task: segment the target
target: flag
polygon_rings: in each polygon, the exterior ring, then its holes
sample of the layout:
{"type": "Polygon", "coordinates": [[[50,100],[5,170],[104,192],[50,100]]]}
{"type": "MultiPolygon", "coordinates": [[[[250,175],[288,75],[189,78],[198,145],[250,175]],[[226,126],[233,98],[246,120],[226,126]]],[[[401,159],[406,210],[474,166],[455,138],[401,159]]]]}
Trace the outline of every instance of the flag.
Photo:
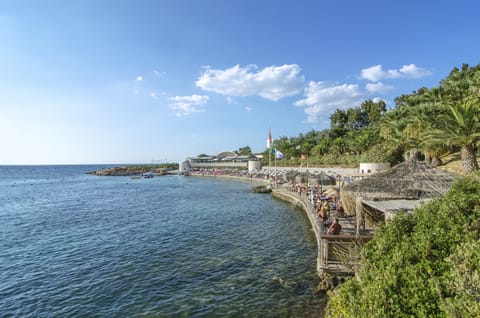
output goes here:
{"type": "Polygon", "coordinates": [[[267,144],[267,148],[270,148],[272,144],[272,140],[270,128],[269,127],[268,133],[267,144]]]}
{"type": "Polygon", "coordinates": [[[281,152],[275,149],[275,158],[278,159],[282,159],[284,158],[284,154],[281,152]]]}

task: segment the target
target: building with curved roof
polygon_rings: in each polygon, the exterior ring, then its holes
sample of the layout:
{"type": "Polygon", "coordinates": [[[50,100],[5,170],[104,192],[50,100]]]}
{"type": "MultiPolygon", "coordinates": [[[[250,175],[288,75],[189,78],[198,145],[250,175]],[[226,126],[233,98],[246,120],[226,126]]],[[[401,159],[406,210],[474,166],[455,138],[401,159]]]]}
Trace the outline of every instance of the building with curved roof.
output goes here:
{"type": "Polygon", "coordinates": [[[189,157],[185,159],[191,169],[200,168],[237,168],[246,169],[252,166],[257,167],[255,168],[260,169],[260,161],[256,156],[252,155],[238,155],[234,152],[228,151],[224,151],[215,156],[211,155],[204,155],[193,157],[189,157]],[[248,163],[254,161],[259,163],[253,165],[248,163]]]}

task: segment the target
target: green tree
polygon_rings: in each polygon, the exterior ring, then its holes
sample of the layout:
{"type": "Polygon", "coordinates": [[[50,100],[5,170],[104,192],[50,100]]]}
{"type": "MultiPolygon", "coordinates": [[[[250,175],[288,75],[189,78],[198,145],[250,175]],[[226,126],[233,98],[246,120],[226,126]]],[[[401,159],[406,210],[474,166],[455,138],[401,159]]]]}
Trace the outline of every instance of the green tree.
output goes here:
{"type": "Polygon", "coordinates": [[[400,108],[391,111],[386,114],[382,119],[380,123],[380,135],[385,141],[385,145],[387,149],[391,152],[395,152],[400,151],[405,154],[405,159],[409,159],[410,155],[408,152],[409,148],[409,140],[405,130],[407,126],[406,116],[407,112],[405,108],[400,108]]]}
{"type": "Polygon", "coordinates": [[[451,103],[456,103],[462,101],[467,98],[469,98],[473,95],[478,95],[480,88],[480,64],[471,68],[468,64],[463,64],[461,69],[455,67],[450,73],[448,77],[440,82],[440,86],[442,90],[443,94],[443,99],[448,101],[451,103]]]}
{"type": "Polygon", "coordinates": [[[386,110],[386,105],[385,101],[382,100],[378,101],[374,101],[370,99],[363,102],[360,107],[365,114],[366,119],[366,123],[369,125],[373,125],[379,122],[383,115],[385,114],[386,110]]]}
{"type": "Polygon", "coordinates": [[[239,148],[236,152],[237,155],[242,155],[247,156],[252,155],[252,152],[250,147],[249,146],[246,146],[239,148]]]}
{"type": "Polygon", "coordinates": [[[338,109],[336,109],[330,116],[330,131],[332,138],[333,139],[344,136],[347,130],[348,115],[346,111],[338,109]]]}
{"type": "Polygon", "coordinates": [[[468,100],[448,107],[449,111],[442,116],[437,127],[442,127],[433,134],[435,140],[443,140],[448,145],[461,147],[461,151],[460,149],[463,173],[467,174],[480,169],[476,157],[476,149],[480,142],[480,109],[478,100],[468,100]]]}

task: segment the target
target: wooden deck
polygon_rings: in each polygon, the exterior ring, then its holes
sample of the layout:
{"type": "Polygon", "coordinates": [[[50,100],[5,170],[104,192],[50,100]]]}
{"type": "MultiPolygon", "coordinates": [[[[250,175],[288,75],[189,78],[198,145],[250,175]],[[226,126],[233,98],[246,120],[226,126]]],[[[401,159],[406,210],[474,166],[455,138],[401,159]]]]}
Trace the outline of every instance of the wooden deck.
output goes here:
{"type": "Polygon", "coordinates": [[[324,225],[317,215],[309,198],[305,195],[302,196],[283,188],[277,188],[272,191],[272,196],[291,203],[297,206],[302,207],[311,223],[317,242],[318,249],[317,260],[317,271],[337,275],[345,275],[353,272],[359,261],[359,252],[364,244],[373,238],[373,232],[364,232],[359,235],[356,226],[355,217],[337,216],[335,211],[331,211],[329,221],[337,217],[342,227],[340,235],[327,235],[326,232],[328,226],[324,225]]]}

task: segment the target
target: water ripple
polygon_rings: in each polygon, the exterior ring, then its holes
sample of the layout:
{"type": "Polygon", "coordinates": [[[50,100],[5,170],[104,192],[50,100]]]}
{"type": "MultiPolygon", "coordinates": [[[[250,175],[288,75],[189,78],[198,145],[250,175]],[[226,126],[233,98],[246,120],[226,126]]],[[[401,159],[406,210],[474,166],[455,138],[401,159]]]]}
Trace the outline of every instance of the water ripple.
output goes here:
{"type": "Polygon", "coordinates": [[[318,317],[324,305],[322,299],[313,293],[315,285],[315,242],[303,213],[269,197],[250,193],[251,184],[213,179],[166,177],[143,180],[88,176],[81,174],[83,167],[28,168],[26,176],[13,178],[10,170],[0,167],[0,222],[2,229],[0,236],[0,312],[6,317],[76,317],[80,316],[117,317],[195,317],[218,316],[281,317],[318,317]]]}

